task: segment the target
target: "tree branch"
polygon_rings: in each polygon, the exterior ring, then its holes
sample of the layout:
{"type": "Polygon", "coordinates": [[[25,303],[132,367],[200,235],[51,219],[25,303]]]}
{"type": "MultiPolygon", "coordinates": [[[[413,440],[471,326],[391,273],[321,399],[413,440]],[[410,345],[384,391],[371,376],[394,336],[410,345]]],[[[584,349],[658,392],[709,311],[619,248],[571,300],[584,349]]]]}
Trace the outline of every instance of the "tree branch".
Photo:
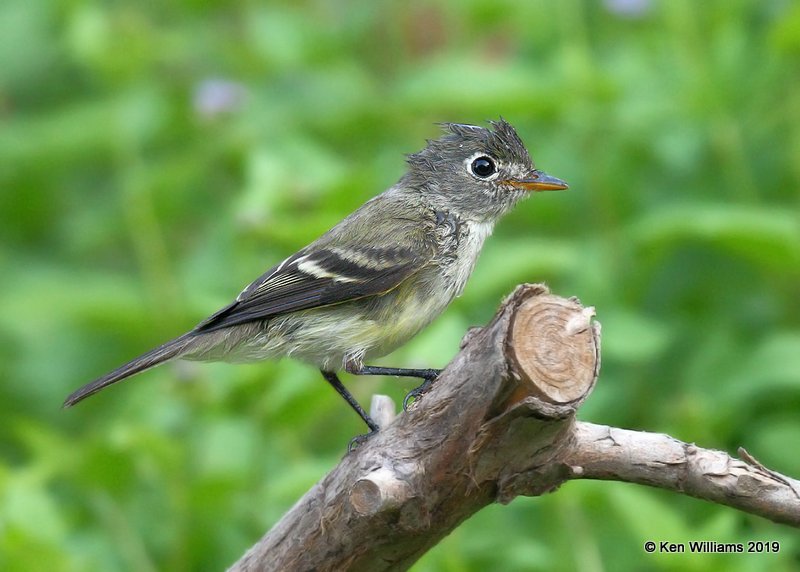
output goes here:
{"type": "Polygon", "coordinates": [[[281,520],[230,569],[234,571],[277,570],[404,570],[467,518],[491,502],[507,503],[519,495],[536,496],[554,490],[567,480],[579,478],[619,480],[661,487],[737,508],[780,522],[800,526],[800,483],[766,469],[748,455],[745,463],[720,452],[701,449],[661,435],[630,431],[575,421],[575,413],[594,387],[599,371],[600,327],[590,321],[595,312],[576,301],[553,296],[541,285],[518,286],[487,327],[470,330],[462,342],[462,349],[429,391],[404,414],[393,420],[384,400],[372,405],[381,411],[381,431],[345,459],[307,493],[281,520]]]}
{"type": "Polygon", "coordinates": [[[667,435],[633,431],[579,422],[575,428],[575,440],[572,448],[563,461],[575,469],[577,478],[584,478],[622,481],[655,486],[742,510],[779,523],[800,527],[800,482],[768,469],[759,463],[743,449],[738,450],[744,460],[736,459],[721,451],[705,449],[679,441],[667,435]]]}

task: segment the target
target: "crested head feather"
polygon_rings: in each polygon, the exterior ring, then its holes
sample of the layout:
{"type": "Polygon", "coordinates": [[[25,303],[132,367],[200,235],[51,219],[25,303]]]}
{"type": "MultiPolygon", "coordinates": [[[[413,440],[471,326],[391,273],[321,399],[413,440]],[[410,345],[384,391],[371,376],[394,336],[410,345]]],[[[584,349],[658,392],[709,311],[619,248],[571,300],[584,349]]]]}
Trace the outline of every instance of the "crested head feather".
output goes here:
{"type": "Polygon", "coordinates": [[[489,121],[490,128],[468,124],[454,123],[439,123],[446,134],[437,139],[427,140],[427,147],[419,152],[408,155],[406,160],[412,166],[423,164],[430,170],[437,170],[437,163],[476,152],[484,152],[499,160],[524,166],[533,170],[533,164],[526,148],[513,127],[501,117],[498,121],[489,121]]]}

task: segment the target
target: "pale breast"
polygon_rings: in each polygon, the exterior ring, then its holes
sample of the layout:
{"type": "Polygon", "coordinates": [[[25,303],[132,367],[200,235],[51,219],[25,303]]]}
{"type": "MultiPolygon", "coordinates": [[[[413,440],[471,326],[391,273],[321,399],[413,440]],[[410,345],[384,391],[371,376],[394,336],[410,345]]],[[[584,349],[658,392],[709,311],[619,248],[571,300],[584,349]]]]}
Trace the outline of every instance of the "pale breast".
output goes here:
{"type": "Polygon", "coordinates": [[[485,240],[493,231],[493,224],[484,222],[464,221],[460,223],[457,240],[456,251],[457,255],[452,257],[449,262],[442,269],[443,278],[445,287],[452,291],[451,299],[461,294],[474,268],[485,240]]]}

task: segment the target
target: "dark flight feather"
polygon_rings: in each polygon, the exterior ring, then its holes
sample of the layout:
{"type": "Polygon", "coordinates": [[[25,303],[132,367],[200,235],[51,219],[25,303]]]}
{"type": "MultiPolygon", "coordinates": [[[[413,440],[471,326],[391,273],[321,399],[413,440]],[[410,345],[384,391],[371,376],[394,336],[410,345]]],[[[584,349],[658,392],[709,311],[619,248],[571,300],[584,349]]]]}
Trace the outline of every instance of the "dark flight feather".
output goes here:
{"type": "Polygon", "coordinates": [[[246,288],[233,303],[211,316],[196,327],[195,332],[208,332],[252,321],[268,319],[281,314],[340,303],[368,296],[383,294],[393,289],[423,266],[433,254],[416,252],[399,247],[381,248],[362,247],[345,256],[340,249],[322,249],[310,253],[302,250],[271,269],[246,288]]]}

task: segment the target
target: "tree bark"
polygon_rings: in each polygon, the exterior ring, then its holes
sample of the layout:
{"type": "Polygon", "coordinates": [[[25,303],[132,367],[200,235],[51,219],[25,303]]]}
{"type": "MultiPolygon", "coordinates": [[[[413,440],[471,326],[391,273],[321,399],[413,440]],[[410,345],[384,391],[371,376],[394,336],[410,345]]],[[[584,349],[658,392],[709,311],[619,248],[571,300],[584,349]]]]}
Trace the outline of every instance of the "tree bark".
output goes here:
{"type": "Polygon", "coordinates": [[[627,481],[665,488],[751,512],[777,522],[800,526],[800,483],[765,468],[743,451],[746,462],[661,435],[624,430],[575,421],[575,413],[594,387],[600,366],[600,326],[592,320],[594,309],[582,307],[577,300],[553,297],[543,285],[522,285],[505,300],[496,316],[486,327],[471,329],[462,342],[461,351],[432,386],[430,391],[394,420],[385,400],[373,401],[373,410],[380,410],[381,431],[345,458],[288,511],[286,515],[231,568],[235,571],[405,570],[468,517],[492,502],[508,503],[518,495],[535,496],[554,490],[569,479],[584,478],[627,481]]]}

